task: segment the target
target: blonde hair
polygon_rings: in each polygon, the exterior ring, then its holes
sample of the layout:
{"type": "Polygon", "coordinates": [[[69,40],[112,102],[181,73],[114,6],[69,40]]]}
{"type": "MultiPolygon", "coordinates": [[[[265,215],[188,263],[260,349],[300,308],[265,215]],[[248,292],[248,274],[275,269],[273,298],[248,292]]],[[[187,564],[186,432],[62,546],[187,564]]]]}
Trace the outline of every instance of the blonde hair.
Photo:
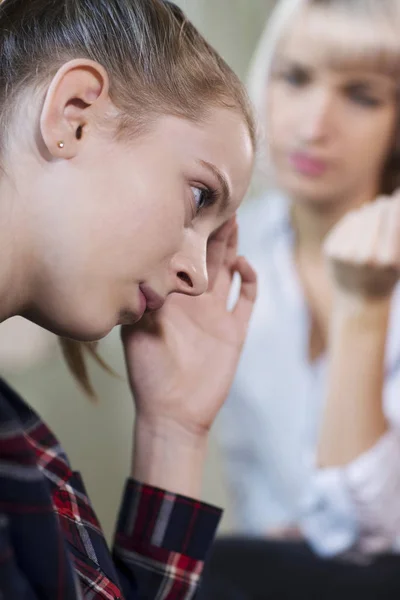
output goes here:
{"type": "Polygon", "coordinates": [[[90,357],[103,369],[113,376],[118,376],[101,357],[97,351],[97,343],[83,343],[67,338],[59,338],[59,340],[64,357],[68,367],[83,390],[91,399],[96,400],[97,395],[91,381],[87,365],[86,357],[90,357]]]}
{"type": "MultiPolygon", "coordinates": [[[[321,36],[324,42],[321,52],[325,51],[327,63],[334,67],[349,65],[370,65],[390,74],[398,80],[398,87],[400,91],[400,0],[280,0],[271,15],[262,34],[252,60],[248,75],[248,91],[258,118],[261,170],[268,161],[268,133],[265,128],[268,85],[277,48],[285,35],[303,11],[313,9],[330,10],[330,18],[325,20],[327,27],[321,36]],[[339,20],[337,24],[331,21],[335,18],[339,20]]],[[[400,109],[396,137],[392,156],[388,157],[388,164],[384,175],[382,192],[391,193],[400,186],[400,109]]]]}

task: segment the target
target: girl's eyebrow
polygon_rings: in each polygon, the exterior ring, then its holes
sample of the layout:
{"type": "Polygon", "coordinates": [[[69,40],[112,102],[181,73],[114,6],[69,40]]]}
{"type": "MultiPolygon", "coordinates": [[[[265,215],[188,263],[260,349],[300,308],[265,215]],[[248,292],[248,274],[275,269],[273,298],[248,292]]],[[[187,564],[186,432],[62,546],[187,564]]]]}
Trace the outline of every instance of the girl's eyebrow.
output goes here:
{"type": "Polygon", "coordinates": [[[214,176],[218,181],[222,191],[221,198],[221,202],[220,211],[224,212],[226,208],[227,208],[231,201],[231,192],[229,183],[227,177],[214,165],[208,161],[200,160],[199,163],[209,171],[211,171],[214,176]]]}

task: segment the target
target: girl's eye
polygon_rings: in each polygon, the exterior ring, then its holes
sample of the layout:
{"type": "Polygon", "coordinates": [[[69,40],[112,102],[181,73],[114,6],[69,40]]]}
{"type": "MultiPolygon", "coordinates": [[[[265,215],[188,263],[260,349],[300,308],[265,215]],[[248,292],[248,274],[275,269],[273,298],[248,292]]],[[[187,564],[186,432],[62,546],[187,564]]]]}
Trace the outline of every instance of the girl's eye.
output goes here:
{"type": "Polygon", "coordinates": [[[216,198],[216,193],[212,190],[208,188],[193,186],[191,186],[194,201],[195,209],[197,215],[201,210],[210,206],[215,202],[216,198]]]}

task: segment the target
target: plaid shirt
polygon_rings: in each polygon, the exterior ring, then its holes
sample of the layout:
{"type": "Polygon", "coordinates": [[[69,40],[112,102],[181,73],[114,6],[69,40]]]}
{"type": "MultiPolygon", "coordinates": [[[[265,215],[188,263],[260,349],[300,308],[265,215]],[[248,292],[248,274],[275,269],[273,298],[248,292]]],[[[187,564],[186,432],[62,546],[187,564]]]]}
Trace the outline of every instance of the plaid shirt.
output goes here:
{"type": "Polygon", "coordinates": [[[212,542],[221,512],[214,507],[130,480],[126,485],[112,553],[108,549],[100,526],[89,500],[79,473],[72,471],[60,444],[44,422],[0,379],[0,600],[152,600],[188,600],[194,598],[207,551],[212,542]]]}

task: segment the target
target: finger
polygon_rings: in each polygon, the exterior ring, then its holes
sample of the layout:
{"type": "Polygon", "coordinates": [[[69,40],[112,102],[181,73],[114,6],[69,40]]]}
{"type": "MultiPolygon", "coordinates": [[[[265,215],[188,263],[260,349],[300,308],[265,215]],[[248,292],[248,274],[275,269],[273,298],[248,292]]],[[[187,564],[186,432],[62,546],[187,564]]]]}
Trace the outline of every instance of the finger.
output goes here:
{"type": "Polygon", "coordinates": [[[357,224],[358,229],[347,233],[352,240],[352,245],[350,251],[350,262],[361,265],[376,267],[386,265],[388,261],[392,260],[392,234],[388,235],[392,228],[391,218],[393,207],[393,199],[383,196],[378,198],[374,203],[366,206],[359,212],[359,218],[357,224]]]}
{"type": "Polygon", "coordinates": [[[356,225],[353,230],[347,233],[351,241],[349,261],[360,265],[368,265],[373,266],[380,262],[378,258],[384,221],[385,207],[386,200],[378,199],[372,204],[366,206],[359,211],[356,225]]]}
{"type": "Polygon", "coordinates": [[[240,328],[242,328],[242,334],[244,339],[257,295],[257,276],[255,271],[244,257],[238,257],[238,258],[234,266],[235,271],[239,273],[241,280],[240,293],[237,301],[232,311],[234,317],[240,328]]]}
{"type": "Polygon", "coordinates": [[[349,213],[336,225],[328,236],[324,248],[325,253],[331,261],[340,261],[344,263],[357,265],[366,264],[374,264],[376,261],[376,255],[379,242],[379,235],[382,223],[382,201],[377,201],[372,205],[367,205],[359,209],[349,213]]]}
{"type": "Polygon", "coordinates": [[[238,227],[236,221],[235,222],[227,242],[224,264],[221,266],[214,285],[213,293],[217,301],[221,301],[226,307],[228,300],[232,286],[234,272],[233,268],[237,259],[238,235],[238,227]]]}
{"type": "Polygon", "coordinates": [[[228,240],[235,223],[235,218],[233,217],[217,230],[209,239],[207,250],[207,266],[209,281],[209,286],[208,290],[211,291],[214,287],[217,276],[225,260],[228,240]]]}
{"type": "Polygon", "coordinates": [[[399,271],[400,267],[400,196],[389,198],[386,204],[383,219],[379,252],[377,257],[380,263],[386,266],[394,268],[399,271]]]}
{"type": "Polygon", "coordinates": [[[358,211],[353,211],[349,213],[334,226],[326,238],[324,244],[324,254],[331,260],[345,260],[349,254],[349,248],[352,241],[352,231],[357,225],[358,211]]]}
{"type": "Polygon", "coordinates": [[[224,263],[227,268],[231,269],[237,258],[238,244],[238,225],[235,219],[230,235],[227,242],[227,246],[224,263]]]}

